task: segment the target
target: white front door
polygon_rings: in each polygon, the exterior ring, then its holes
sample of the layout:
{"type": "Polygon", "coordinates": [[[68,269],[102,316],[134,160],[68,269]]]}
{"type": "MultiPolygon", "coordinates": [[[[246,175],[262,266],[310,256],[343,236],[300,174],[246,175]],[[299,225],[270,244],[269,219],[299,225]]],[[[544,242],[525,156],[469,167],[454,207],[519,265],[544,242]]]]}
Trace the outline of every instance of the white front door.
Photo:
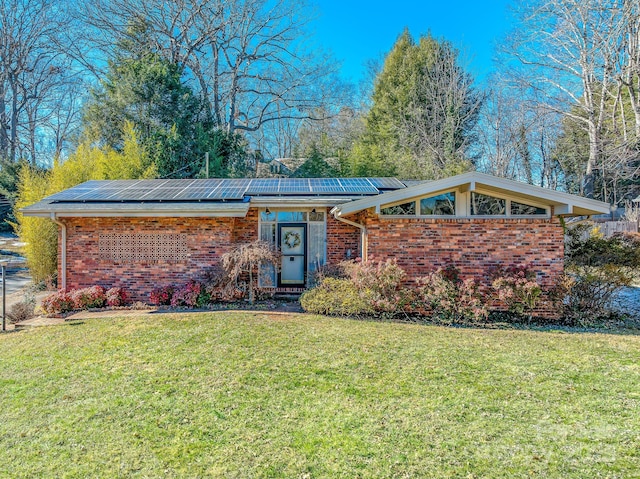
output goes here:
{"type": "Polygon", "coordinates": [[[282,256],[281,258],[280,285],[299,285],[303,286],[305,284],[306,262],[306,224],[294,223],[283,223],[278,225],[278,230],[279,244],[282,256]]]}

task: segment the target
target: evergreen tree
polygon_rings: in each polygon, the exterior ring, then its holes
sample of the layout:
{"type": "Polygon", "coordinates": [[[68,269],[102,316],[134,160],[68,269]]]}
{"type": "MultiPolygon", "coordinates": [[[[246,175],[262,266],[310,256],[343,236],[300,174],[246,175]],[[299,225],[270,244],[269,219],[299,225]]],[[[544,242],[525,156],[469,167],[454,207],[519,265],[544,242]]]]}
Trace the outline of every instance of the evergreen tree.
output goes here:
{"type": "MultiPolygon", "coordinates": [[[[219,154],[215,150],[219,144],[221,135],[229,135],[225,142],[239,146],[233,150],[236,155],[242,142],[232,134],[227,134],[214,130],[199,99],[182,80],[182,67],[160,56],[146,40],[149,36],[144,22],[138,22],[130,27],[128,36],[118,44],[118,51],[115,59],[109,62],[108,71],[100,89],[92,92],[92,97],[84,112],[85,136],[101,145],[122,151],[124,140],[124,126],[127,121],[134,125],[140,141],[154,162],[160,177],[193,177],[198,175],[204,167],[205,152],[219,154]]],[[[230,168],[219,170],[220,175],[226,176],[230,168]]],[[[228,163],[227,158],[223,158],[222,164],[228,163]]]]}
{"type": "Polygon", "coordinates": [[[375,81],[372,97],[372,106],[366,118],[365,132],[352,151],[352,174],[396,175],[407,178],[435,178],[464,171],[473,168],[468,153],[473,141],[473,130],[477,122],[482,96],[472,87],[473,79],[458,65],[458,53],[448,42],[436,39],[429,35],[422,37],[416,43],[406,29],[387,56],[382,69],[375,81]]]}
{"type": "Polygon", "coordinates": [[[316,148],[312,148],[311,154],[308,158],[295,172],[291,177],[302,178],[323,178],[339,176],[338,172],[325,160],[320,152],[316,148]]]}

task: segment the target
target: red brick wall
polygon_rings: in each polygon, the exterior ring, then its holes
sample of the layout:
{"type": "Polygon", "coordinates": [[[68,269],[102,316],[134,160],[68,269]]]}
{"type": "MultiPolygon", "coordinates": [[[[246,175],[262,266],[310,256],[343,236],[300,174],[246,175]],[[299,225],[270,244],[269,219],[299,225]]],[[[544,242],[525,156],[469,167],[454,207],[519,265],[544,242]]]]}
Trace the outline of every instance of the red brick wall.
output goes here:
{"type": "Polygon", "coordinates": [[[257,208],[250,208],[245,218],[233,218],[233,239],[234,243],[245,244],[258,240],[258,212],[257,208]]]}
{"type": "MultiPolygon", "coordinates": [[[[67,218],[63,220],[67,226],[67,289],[85,287],[97,284],[107,287],[125,287],[136,300],[147,301],[149,291],[158,286],[183,284],[190,278],[197,277],[205,269],[217,263],[221,254],[228,251],[233,241],[234,218],[67,218]],[[185,234],[187,238],[188,259],[176,262],[162,261],[146,263],[142,262],[115,262],[101,259],[99,252],[99,235],[111,233],[134,233],[168,233],[185,234]]],[[[239,229],[243,238],[249,238],[248,228],[244,227],[239,229]]],[[[257,230],[255,222],[253,228],[257,230]]]]}
{"type": "MultiPolygon", "coordinates": [[[[67,225],[67,288],[75,288],[100,284],[106,287],[121,286],[133,293],[135,299],[147,301],[150,290],[158,286],[183,283],[219,261],[220,256],[234,244],[250,242],[258,238],[258,211],[253,207],[245,218],[69,218],[64,220],[67,225]],[[186,234],[188,258],[179,262],[131,263],[117,263],[99,258],[98,242],[100,233],[147,233],[156,232],[186,234]]],[[[350,219],[366,224],[368,233],[368,254],[370,260],[383,260],[394,257],[407,272],[410,282],[438,268],[453,264],[459,269],[464,277],[473,277],[488,286],[487,272],[497,266],[521,265],[530,267],[538,273],[539,280],[546,286],[551,286],[563,269],[563,231],[558,219],[389,219],[367,214],[350,219]]],[[[351,249],[353,258],[360,256],[360,229],[335,220],[327,211],[327,262],[334,265],[346,259],[347,250],[351,249]]]]}
{"type": "Polygon", "coordinates": [[[556,219],[390,219],[367,217],[369,259],[396,258],[412,280],[438,268],[452,264],[459,268],[465,277],[473,277],[481,281],[486,279],[487,271],[496,266],[529,265],[539,273],[539,279],[546,285],[551,285],[563,270],[563,229],[556,219]]]}
{"type": "Polygon", "coordinates": [[[352,253],[351,258],[361,257],[361,234],[358,228],[338,221],[331,214],[327,213],[327,264],[337,264],[347,259],[347,250],[350,249],[352,253]]]}
{"type": "MultiPolygon", "coordinates": [[[[471,276],[486,288],[490,286],[489,272],[496,267],[526,266],[537,273],[538,280],[544,287],[552,287],[563,270],[564,244],[562,227],[557,219],[386,219],[369,215],[365,218],[368,234],[368,248],[369,260],[383,260],[396,257],[399,265],[408,273],[408,283],[412,284],[418,278],[441,267],[452,264],[460,270],[463,280],[471,276]]],[[[541,314],[548,312],[542,307],[541,314]]]]}

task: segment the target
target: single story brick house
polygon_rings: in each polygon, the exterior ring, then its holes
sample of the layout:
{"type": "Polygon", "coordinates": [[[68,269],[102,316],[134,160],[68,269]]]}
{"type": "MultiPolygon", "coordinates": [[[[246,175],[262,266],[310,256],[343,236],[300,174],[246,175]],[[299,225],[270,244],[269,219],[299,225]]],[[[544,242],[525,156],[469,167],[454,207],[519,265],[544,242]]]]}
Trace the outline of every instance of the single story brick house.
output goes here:
{"type": "Polygon", "coordinates": [[[394,257],[407,272],[410,281],[451,263],[464,274],[486,282],[489,270],[497,266],[525,265],[534,269],[543,283],[552,284],[563,269],[563,232],[559,217],[603,214],[610,210],[606,203],[475,172],[471,172],[440,180],[403,182],[394,178],[260,179],[190,179],[90,181],[51,196],[22,210],[24,215],[50,218],[59,225],[59,284],[65,289],[96,285],[125,287],[136,299],[147,300],[149,291],[158,286],[184,283],[218,262],[222,254],[237,244],[260,239],[276,244],[282,251],[282,265],[277,271],[263,272],[264,284],[288,292],[302,290],[307,286],[312,272],[320,266],[355,258],[383,260],[394,257]]]}

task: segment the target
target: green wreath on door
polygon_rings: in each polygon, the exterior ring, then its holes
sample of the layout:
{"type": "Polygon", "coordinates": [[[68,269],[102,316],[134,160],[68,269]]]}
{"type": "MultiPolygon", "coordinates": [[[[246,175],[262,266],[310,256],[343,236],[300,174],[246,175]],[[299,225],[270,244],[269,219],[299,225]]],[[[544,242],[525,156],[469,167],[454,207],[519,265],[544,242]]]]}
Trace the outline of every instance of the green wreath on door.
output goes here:
{"type": "Polygon", "coordinates": [[[294,231],[290,231],[285,234],[284,239],[284,243],[288,248],[293,249],[297,247],[301,244],[301,237],[299,233],[294,231]]]}

